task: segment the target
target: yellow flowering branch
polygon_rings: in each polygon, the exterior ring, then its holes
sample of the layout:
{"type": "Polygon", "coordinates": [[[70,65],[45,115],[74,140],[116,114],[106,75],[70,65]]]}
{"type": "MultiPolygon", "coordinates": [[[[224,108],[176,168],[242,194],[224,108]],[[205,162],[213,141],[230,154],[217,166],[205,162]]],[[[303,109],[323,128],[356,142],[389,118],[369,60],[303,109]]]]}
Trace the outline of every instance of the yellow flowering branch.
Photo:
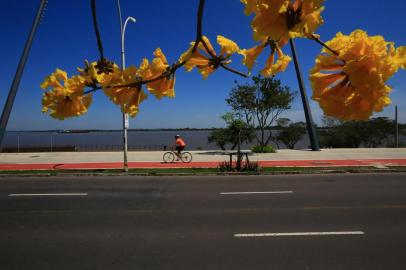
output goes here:
{"type": "Polygon", "coordinates": [[[221,62],[232,55],[226,57],[220,56],[215,55],[205,40],[202,29],[203,25],[203,17],[205,2],[205,0],[199,0],[199,5],[197,15],[197,19],[196,38],[190,53],[181,61],[179,61],[174,64],[159,76],[155,78],[147,80],[142,80],[139,82],[134,83],[140,85],[141,85],[150,83],[168,77],[173,76],[176,71],[181,67],[185,65],[192,57],[192,56],[198,49],[200,44],[202,44],[206,51],[211,57],[210,61],[216,69],[219,65],[220,66],[228,71],[234,73],[243,77],[247,77],[249,76],[228,66],[221,62]]]}
{"type": "MultiPolygon", "coordinates": [[[[224,60],[224,59],[215,55],[209,48],[203,37],[203,33],[202,29],[203,25],[203,17],[205,2],[205,0],[199,0],[199,4],[197,16],[196,39],[192,49],[192,53],[196,52],[200,43],[202,43],[208,54],[212,57],[211,61],[218,63],[217,65],[231,72],[244,77],[248,77],[248,75],[227,66],[220,61],[224,60]]],[[[170,66],[159,76],[151,79],[145,80],[139,78],[140,80],[133,83],[127,85],[123,85],[111,86],[112,87],[140,87],[143,85],[151,83],[166,78],[173,76],[178,69],[183,66],[188,62],[192,55],[191,54],[182,61],[178,61],[170,66]]],[[[98,42],[98,46],[100,53],[102,60],[103,58],[103,49],[101,41],[100,34],[98,30],[97,23],[95,7],[95,0],[92,0],[92,11],[95,31],[98,42]]],[[[90,93],[103,88],[94,88],[88,92],[90,93]]]]}
{"type": "Polygon", "coordinates": [[[97,46],[99,53],[99,59],[95,62],[90,63],[86,61],[83,69],[78,68],[79,74],[69,77],[65,71],[57,69],[44,80],[40,87],[46,91],[42,97],[43,112],[48,112],[53,118],[63,119],[84,114],[90,106],[93,92],[103,90],[113,103],[120,105],[123,112],[135,116],[138,111],[139,104],[146,98],[143,88],[144,84],[149,92],[159,99],[163,97],[174,97],[175,72],[183,65],[189,71],[196,66],[205,78],[220,66],[233,73],[246,77],[243,73],[226,66],[231,62],[228,58],[233,54],[239,51],[238,45],[222,36],[217,37],[221,50],[219,55],[215,54],[207,38],[203,36],[203,17],[205,0],[200,0],[197,14],[196,37],[193,46],[173,64],[169,64],[161,49],[156,49],[154,53],[155,57],[150,63],[145,57],[139,68],[131,67],[122,70],[114,63],[105,58],[97,17],[96,6],[96,0],[91,0],[92,21],[97,41],[97,46]],[[202,56],[201,52],[202,48],[207,53],[209,57],[202,56]]]}
{"type": "MultiPolygon", "coordinates": [[[[195,52],[197,50],[199,43],[203,41],[202,26],[203,17],[205,2],[205,0],[200,0],[199,3],[197,15],[196,37],[195,43],[192,49],[192,52],[195,52]]],[[[166,71],[159,76],[155,78],[147,80],[141,80],[141,81],[136,83],[136,84],[141,86],[141,85],[150,83],[164,78],[169,77],[175,73],[179,68],[185,65],[188,60],[189,60],[190,56],[184,60],[179,62],[179,61],[172,65],[170,69],[166,71]]]]}

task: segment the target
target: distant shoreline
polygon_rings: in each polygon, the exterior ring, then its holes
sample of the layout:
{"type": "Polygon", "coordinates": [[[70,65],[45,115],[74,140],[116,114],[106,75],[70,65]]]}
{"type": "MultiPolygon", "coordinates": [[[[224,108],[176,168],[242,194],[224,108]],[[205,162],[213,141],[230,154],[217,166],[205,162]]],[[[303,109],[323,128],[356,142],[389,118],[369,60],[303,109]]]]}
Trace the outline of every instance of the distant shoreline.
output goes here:
{"type": "MultiPolygon", "coordinates": [[[[73,130],[74,129],[70,130],[8,130],[5,132],[47,132],[68,133],[78,133],[99,132],[119,132],[123,130],[121,129],[105,129],[101,130],[97,129],[88,129],[90,130],[84,129],[77,129],[73,130]]],[[[224,127],[220,127],[216,128],[214,127],[212,128],[167,128],[145,129],[128,129],[128,131],[209,131],[218,129],[222,129],[224,127]]]]}

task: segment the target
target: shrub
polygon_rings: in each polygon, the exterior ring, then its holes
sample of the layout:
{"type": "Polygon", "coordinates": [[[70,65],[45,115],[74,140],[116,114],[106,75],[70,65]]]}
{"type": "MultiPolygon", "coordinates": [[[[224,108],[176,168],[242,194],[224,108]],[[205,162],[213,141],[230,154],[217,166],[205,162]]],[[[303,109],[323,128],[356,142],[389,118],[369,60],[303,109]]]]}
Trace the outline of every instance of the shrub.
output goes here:
{"type": "Polygon", "coordinates": [[[243,161],[241,164],[241,166],[239,170],[238,167],[237,162],[234,162],[224,161],[220,163],[219,164],[218,168],[220,172],[232,172],[236,171],[247,172],[256,172],[260,171],[260,167],[258,163],[259,162],[249,162],[243,161]]]}
{"type": "MultiPolygon", "coordinates": [[[[303,136],[306,132],[306,124],[302,122],[298,122],[296,123],[291,123],[287,126],[281,126],[281,129],[279,133],[276,137],[275,139],[285,144],[287,148],[292,149],[293,149],[296,144],[303,136]]],[[[282,120],[285,121],[286,123],[286,120],[282,120]]]]}
{"type": "Polygon", "coordinates": [[[225,162],[220,162],[218,168],[220,172],[225,172],[234,171],[233,166],[233,164],[227,161],[223,161],[225,162]]]}
{"type": "Polygon", "coordinates": [[[269,145],[262,146],[260,145],[257,145],[253,146],[251,150],[253,151],[251,152],[258,153],[274,153],[276,152],[275,148],[269,145]]]}
{"type": "Polygon", "coordinates": [[[257,162],[251,161],[253,162],[245,162],[242,167],[242,170],[248,172],[256,172],[260,171],[260,167],[258,162],[257,162]]]}

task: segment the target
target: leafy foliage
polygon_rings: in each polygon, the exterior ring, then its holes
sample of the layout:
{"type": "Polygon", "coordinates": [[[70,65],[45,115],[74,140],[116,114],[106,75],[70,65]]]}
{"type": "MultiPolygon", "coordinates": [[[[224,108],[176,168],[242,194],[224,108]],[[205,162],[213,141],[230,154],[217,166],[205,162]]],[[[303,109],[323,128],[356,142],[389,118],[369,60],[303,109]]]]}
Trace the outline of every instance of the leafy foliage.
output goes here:
{"type": "Polygon", "coordinates": [[[273,77],[269,78],[264,78],[260,76],[252,76],[253,84],[237,85],[231,90],[229,97],[225,100],[231,107],[235,114],[241,116],[247,126],[248,126],[252,129],[259,129],[259,135],[254,133],[258,145],[263,146],[268,145],[272,137],[271,126],[278,118],[281,113],[286,110],[289,109],[294,98],[294,94],[291,93],[289,87],[285,86],[282,86],[281,82],[273,77]]]}
{"type": "Polygon", "coordinates": [[[286,147],[293,150],[296,144],[303,136],[306,132],[306,124],[303,122],[292,123],[288,124],[284,121],[281,123],[286,125],[280,127],[280,132],[276,135],[275,140],[281,142],[286,145],[286,147]]]}
{"type": "Polygon", "coordinates": [[[344,148],[342,147],[357,148],[361,146],[369,147],[373,148],[384,145],[388,141],[390,140],[394,133],[394,123],[386,117],[379,117],[366,121],[357,121],[339,122],[329,119],[323,120],[323,123],[328,123],[331,125],[326,128],[321,130],[321,138],[320,142],[323,147],[344,148]]]}
{"type": "Polygon", "coordinates": [[[239,143],[247,143],[252,141],[254,132],[247,124],[240,120],[235,118],[235,115],[231,113],[227,113],[221,117],[226,123],[226,128],[213,130],[210,134],[208,138],[208,143],[214,143],[223,150],[226,150],[226,145],[229,144],[231,145],[230,149],[235,149],[239,143]]]}

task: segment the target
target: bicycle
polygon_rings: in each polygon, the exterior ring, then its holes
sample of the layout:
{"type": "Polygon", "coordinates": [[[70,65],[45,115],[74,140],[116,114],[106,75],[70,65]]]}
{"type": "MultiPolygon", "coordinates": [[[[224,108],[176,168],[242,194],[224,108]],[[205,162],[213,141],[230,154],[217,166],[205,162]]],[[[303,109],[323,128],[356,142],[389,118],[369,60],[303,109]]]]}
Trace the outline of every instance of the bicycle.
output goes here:
{"type": "MultiPolygon", "coordinates": [[[[175,159],[176,156],[177,158],[177,151],[173,149],[171,149],[171,150],[164,153],[163,155],[163,159],[164,163],[173,163],[175,159]]],[[[186,163],[190,163],[192,160],[192,154],[189,152],[181,152],[180,158],[182,162],[186,163]]]]}

